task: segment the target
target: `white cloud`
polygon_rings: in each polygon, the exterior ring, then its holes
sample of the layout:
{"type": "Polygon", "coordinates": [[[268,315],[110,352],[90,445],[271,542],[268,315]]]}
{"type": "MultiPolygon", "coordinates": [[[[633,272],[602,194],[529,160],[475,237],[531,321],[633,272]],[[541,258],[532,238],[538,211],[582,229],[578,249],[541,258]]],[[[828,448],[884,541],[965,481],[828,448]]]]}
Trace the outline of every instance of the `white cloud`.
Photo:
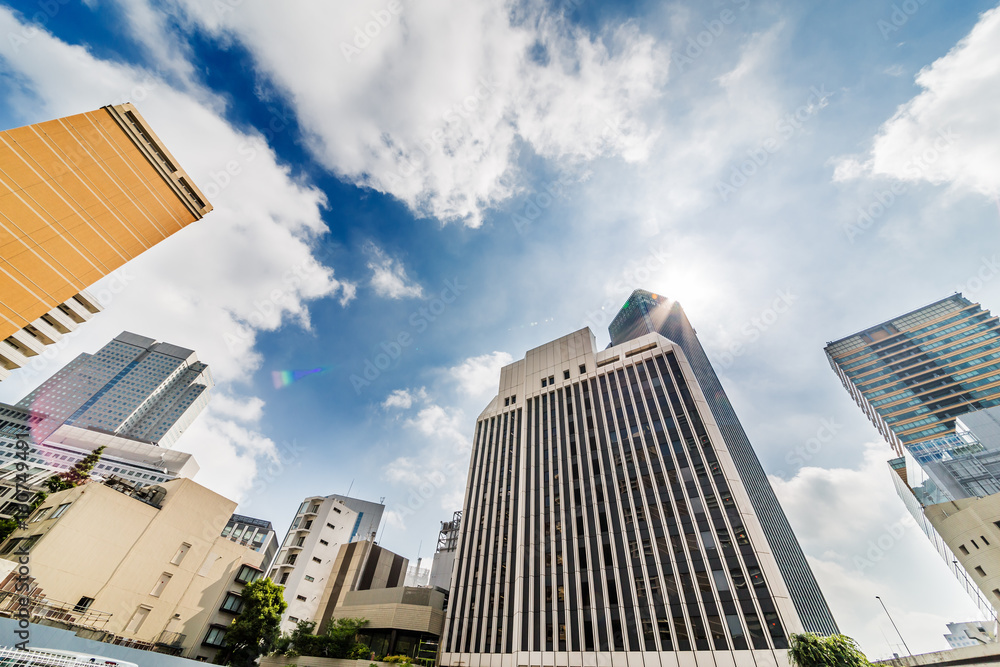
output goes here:
{"type": "Polygon", "coordinates": [[[469,358],[457,366],[448,369],[449,376],[456,381],[463,392],[469,396],[478,397],[488,392],[495,392],[498,387],[499,377],[501,368],[513,362],[513,358],[509,353],[498,351],[492,353],[469,358]]]}
{"type": "MultiPolygon", "coordinates": [[[[237,500],[250,488],[258,463],[273,460],[275,444],[246,424],[259,420],[263,404],[258,397],[239,397],[231,385],[247,380],[262,362],[255,348],[257,332],[273,330],[291,318],[309,327],[308,300],[330,296],[348,303],[356,287],[335,278],[332,270],[314,259],[312,241],[327,228],[320,215],[326,201],[320,190],[297,182],[259,135],[238,131],[220,117],[223,101],[189,81],[182,91],[136,67],[98,59],[83,47],[66,44],[40,29],[27,26],[10,9],[0,8],[0,33],[22,38],[0,40],[0,56],[9,75],[8,106],[30,123],[95,109],[114,101],[131,100],[214,205],[216,210],[136,258],[119,272],[98,282],[89,290],[105,304],[105,310],[80,330],[56,357],[19,381],[17,374],[0,386],[4,399],[13,400],[24,394],[29,378],[32,387],[82,351],[93,352],[124,329],[194,349],[211,368],[218,385],[214,402],[179,441],[179,446],[194,452],[201,466],[199,481],[237,500]]],[[[153,22],[155,15],[133,16],[133,24],[153,22]]],[[[166,50],[161,57],[177,58],[177,51],[166,50]]],[[[188,70],[179,66],[171,69],[178,77],[188,70]]]]}
{"type": "Polygon", "coordinates": [[[423,296],[423,287],[417,283],[409,282],[404,266],[400,261],[389,256],[381,249],[373,243],[368,243],[365,249],[371,258],[367,265],[372,272],[371,284],[377,295],[394,299],[409,298],[419,298],[423,296]]]}
{"type": "Polygon", "coordinates": [[[919,72],[915,80],[924,90],[902,106],[880,129],[867,156],[842,158],[837,165],[834,179],[845,180],[866,175],[890,177],[906,181],[925,181],[935,184],[950,184],[960,189],[995,197],[1000,193],[1000,127],[996,122],[1000,101],[1000,51],[995,47],[1000,41],[1000,7],[982,14],[971,32],[944,56],[919,72]]]}
{"type": "Polygon", "coordinates": [[[386,409],[394,408],[403,410],[407,410],[411,408],[415,401],[422,401],[427,399],[427,392],[423,387],[418,390],[409,390],[405,389],[395,390],[383,401],[382,407],[386,409]]]}
{"type": "Polygon", "coordinates": [[[262,417],[265,404],[263,400],[257,397],[238,397],[213,389],[210,402],[213,413],[235,419],[242,422],[258,422],[262,417]]]}
{"type": "Polygon", "coordinates": [[[521,151],[570,163],[606,154],[634,162],[645,158],[657,133],[642,122],[643,109],[657,97],[669,65],[666,55],[633,22],[613,27],[596,36],[570,24],[535,1],[515,6],[499,0],[401,0],[401,13],[389,16],[384,0],[371,0],[335,5],[316,3],[288,6],[246,1],[235,11],[221,13],[201,1],[177,0],[185,14],[215,36],[238,39],[252,52],[258,68],[286,93],[318,159],[344,179],[396,196],[418,214],[480,226],[484,211],[518,192],[521,187],[517,166],[521,151]]]}
{"type": "Polygon", "coordinates": [[[884,441],[867,444],[863,463],[858,469],[805,467],[787,482],[775,476],[769,478],[805,552],[814,555],[808,559],[842,632],[858,640],[870,658],[890,657],[897,639],[874,595],[881,595],[900,627],[911,650],[917,653],[949,648],[943,637],[948,622],[977,619],[976,610],[944,563],[912,519],[894,490],[887,461],[893,455],[884,441]]]}

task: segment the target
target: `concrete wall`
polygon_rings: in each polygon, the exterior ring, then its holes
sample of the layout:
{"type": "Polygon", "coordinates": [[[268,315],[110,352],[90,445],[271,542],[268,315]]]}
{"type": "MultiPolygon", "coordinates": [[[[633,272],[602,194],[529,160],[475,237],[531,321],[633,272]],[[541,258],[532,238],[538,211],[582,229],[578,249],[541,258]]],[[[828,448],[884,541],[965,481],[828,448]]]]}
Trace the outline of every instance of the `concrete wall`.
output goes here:
{"type": "MultiPolygon", "coordinates": [[[[70,631],[44,625],[32,624],[29,628],[30,634],[28,648],[44,648],[74,651],[132,662],[144,667],[194,667],[205,663],[172,656],[129,648],[82,638],[70,631]]],[[[0,645],[12,646],[22,640],[13,633],[18,630],[17,621],[6,618],[0,618],[0,645]]]]}

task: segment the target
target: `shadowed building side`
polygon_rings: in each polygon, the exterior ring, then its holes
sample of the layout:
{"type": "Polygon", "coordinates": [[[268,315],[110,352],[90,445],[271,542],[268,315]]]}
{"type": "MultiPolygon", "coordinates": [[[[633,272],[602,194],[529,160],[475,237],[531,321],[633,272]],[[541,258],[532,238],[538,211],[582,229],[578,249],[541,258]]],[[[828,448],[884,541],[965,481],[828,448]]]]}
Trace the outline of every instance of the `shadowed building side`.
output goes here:
{"type": "Polygon", "coordinates": [[[642,290],[635,290],[609,327],[612,345],[617,345],[652,332],[658,333],[675,343],[682,349],[702,390],[758,517],[806,631],[824,635],[839,633],[837,625],[795,535],[748,438],[692,326],[680,304],[674,300],[642,290]]]}

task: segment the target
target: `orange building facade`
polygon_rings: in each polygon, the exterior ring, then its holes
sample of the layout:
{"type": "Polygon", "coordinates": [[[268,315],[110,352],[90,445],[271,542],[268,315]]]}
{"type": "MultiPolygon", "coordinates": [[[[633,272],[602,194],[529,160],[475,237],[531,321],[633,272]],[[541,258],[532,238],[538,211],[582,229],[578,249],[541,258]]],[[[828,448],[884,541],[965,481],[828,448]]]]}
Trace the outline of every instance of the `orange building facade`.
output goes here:
{"type": "Polygon", "coordinates": [[[0,379],[51,343],[100,310],[99,303],[82,291],[146,250],[208,213],[212,207],[132,104],[125,104],[0,132],[0,379]]]}

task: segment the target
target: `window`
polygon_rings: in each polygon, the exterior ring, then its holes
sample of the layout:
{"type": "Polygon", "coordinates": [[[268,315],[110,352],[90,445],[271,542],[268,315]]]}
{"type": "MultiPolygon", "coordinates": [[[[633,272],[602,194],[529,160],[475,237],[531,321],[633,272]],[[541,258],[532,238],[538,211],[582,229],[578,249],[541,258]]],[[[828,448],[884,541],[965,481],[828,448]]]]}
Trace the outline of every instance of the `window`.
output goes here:
{"type": "Polygon", "coordinates": [[[189,549],[191,548],[191,545],[187,543],[182,543],[178,550],[170,562],[175,565],[179,565],[181,563],[189,549]]]}
{"type": "Polygon", "coordinates": [[[288,619],[290,622],[297,623],[299,622],[299,618],[293,616],[289,616],[288,619]]]}
{"type": "Polygon", "coordinates": [[[329,542],[321,539],[319,543],[325,546],[329,546],[329,542]]]}
{"type": "Polygon", "coordinates": [[[284,585],[287,581],[289,577],[289,572],[283,572],[281,576],[279,583],[280,585],[284,585]]]}
{"type": "Polygon", "coordinates": [[[516,402],[516,395],[512,395],[511,398],[511,404],[515,404],[516,402]]]}
{"type": "Polygon", "coordinates": [[[11,538],[6,544],[0,552],[0,555],[5,555],[9,553],[14,550],[15,546],[21,541],[21,538],[11,538]]]}
{"type": "Polygon", "coordinates": [[[52,508],[51,507],[47,507],[39,510],[31,520],[30,523],[37,522],[43,520],[52,508]]]}
{"type": "Polygon", "coordinates": [[[307,575],[304,578],[305,580],[309,582],[313,582],[315,581],[314,577],[307,575]]]}
{"type": "Polygon", "coordinates": [[[141,627],[151,610],[151,607],[140,606],[134,613],[124,631],[127,634],[135,634],[141,627]]]}
{"type": "Polygon", "coordinates": [[[554,384],[554,376],[549,376],[548,381],[550,385],[554,384]]]}
{"type": "Polygon", "coordinates": [[[228,592],[220,608],[220,610],[238,614],[243,609],[243,602],[242,598],[239,594],[232,592],[228,592]]]}
{"type": "Polygon", "coordinates": [[[976,542],[974,541],[976,540],[971,540],[971,544],[972,544],[974,548],[978,550],[980,548],[976,542]]]}
{"type": "Polygon", "coordinates": [[[311,520],[307,520],[304,526],[305,531],[306,530],[308,530],[311,528],[313,521],[311,520]]]}
{"type": "Polygon", "coordinates": [[[963,555],[969,555],[970,552],[969,552],[968,548],[964,545],[960,545],[959,548],[963,555]]]}
{"type": "Polygon", "coordinates": [[[510,401],[509,397],[506,397],[504,403],[505,407],[510,405],[510,401]]]}
{"type": "Polygon", "coordinates": [[[242,583],[250,583],[257,580],[261,577],[261,571],[249,565],[242,565],[236,577],[236,581],[242,583]]]}
{"type": "Polygon", "coordinates": [[[217,626],[211,626],[202,645],[217,647],[223,646],[226,629],[225,627],[217,626]]]}
{"type": "Polygon", "coordinates": [[[322,563],[322,561],[320,558],[314,557],[311,560],[317,563],[322,563]]]}
{"type": "Polygon", "coordinates": [[[299,547],[303,546],[305,540],[305,536],[299,536],[296,541],[294,546],[298,546],[299,547]]]}
{"type": "Polygon", "coordinates": [[[543,388],[547,386],[547,382],[548,382],[546,378],[542,378],[541,381],[541,385],[543,388]]]}
{"type": "Polygon", "coordinates": [[[85,596],[80,598],[78,602],[74,607],[74,611],[78,612],[82,612],[88,609],[95,599],[85,596]]]}
{"type": "Polygon", "coordinates": [[[981,536],[981,539],[986,546],[990,546],[990,544],[986,538],[984,537],[986,536],[981,536]]]}
{"type": "Polygon", "coordinates": [[[333,529],[337,528],[332,524],[328,522],[326,525],[328,527],[332,529],[333,529]]]}
{"type": "Polygon", "coordinates": [[[309,512],[312,513],[317,513],[320,507],[320,503],[314,503],[310,508],[309,512]]]}
{"type": "Polygon", "coordinates": [[[976,565],[975,570],[980,576],[986,577],[986,573],[982,567],[976,565]]]}
{"type": "Polygon", "coordinates": [[[292,565],[296,564],[295,563],[297,558],[297,554],[291,554],[287,555],[285,560],[285,564],[292,565]]]}
{"type": "Polygon", "coordinates": [[[585,374],[586,372],[586,366],[585,364],[581,364],[579,367],[579,371],[581,374],[585,374]]]}
{"type": "Polygon", "coordinates": [[[564,380],[568,380],[570,377],[570,371],[568,370],[564,370],[563,372],[563,376],[564,380]]]}
{"type": "Polygon", "coordinates": [[[297,595],[296,598],[297,600],[302,601],[306,601],[307,599],[305,596],[301,595],[297,595]]]}
{"type": "Polygon", "coordinates": [[[154,597],[159,597],[162,592],[168,583],[172,576],[170,573],[162,573],[149,594],[154,597]]]}
{"type": "Polygon", "coordinates": [[[66,504],[59,505],[49,518],[53,518],[52,519],[60,517],[64,513],[71,503],[64,503],[66,504]]]}

